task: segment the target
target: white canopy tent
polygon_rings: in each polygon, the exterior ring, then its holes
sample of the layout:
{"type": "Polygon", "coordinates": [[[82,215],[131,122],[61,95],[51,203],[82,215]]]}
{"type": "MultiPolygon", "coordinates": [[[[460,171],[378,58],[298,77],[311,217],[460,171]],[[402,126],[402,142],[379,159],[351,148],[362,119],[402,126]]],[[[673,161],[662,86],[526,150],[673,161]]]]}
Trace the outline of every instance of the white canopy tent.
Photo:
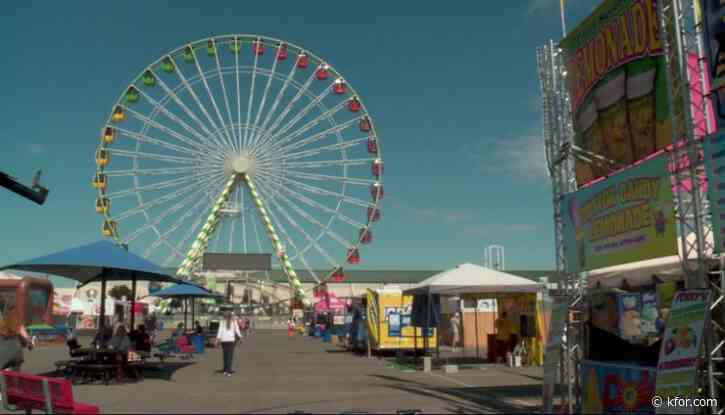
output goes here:
{"type": "Polygon", "coordinates": [[[503,272],[469,263],[465,263],[454,268],[432,276],[408,289],[404,290],[404,295],[429,294],[455,295],[468,294],[501,293],[535,293],[544,289],[545,285],[528,279],[503,272]]]}

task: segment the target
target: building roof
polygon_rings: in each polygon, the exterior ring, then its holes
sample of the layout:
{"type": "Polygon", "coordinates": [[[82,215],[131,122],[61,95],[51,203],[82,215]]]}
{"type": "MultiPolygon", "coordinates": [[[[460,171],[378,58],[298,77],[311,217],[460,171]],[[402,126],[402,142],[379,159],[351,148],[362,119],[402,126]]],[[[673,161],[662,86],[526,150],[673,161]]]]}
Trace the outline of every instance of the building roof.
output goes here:
{"type": "MultiPolygon", "coordinates": [[[[344,270],[345,278],[344,283],[359,283],[363,284],[388,283],[413,284],[419,283],[429,277],[442,272],[442,270],[344,270]]],[[[532,280],[538,282],[540,277],[548,277],[549,282],[555,282],[559,280],[558,273],[552,270],[505,270],[505,272],[511,274],[532,280]]],[[[268,272],[269,279],[274,282],[287,283],[287,278],[282,270],[276,269],[268,272]]],[[[312,283],[314,280],[307,270],[298,270],[296,271],[302,283],[312,283]]],[[[264,272],[259,272],[255,274],[262,279],[266,279],[267,277],[264,272]]],[[[330,271],[316,271],[317,275],[327,275],[330,271]]]]}

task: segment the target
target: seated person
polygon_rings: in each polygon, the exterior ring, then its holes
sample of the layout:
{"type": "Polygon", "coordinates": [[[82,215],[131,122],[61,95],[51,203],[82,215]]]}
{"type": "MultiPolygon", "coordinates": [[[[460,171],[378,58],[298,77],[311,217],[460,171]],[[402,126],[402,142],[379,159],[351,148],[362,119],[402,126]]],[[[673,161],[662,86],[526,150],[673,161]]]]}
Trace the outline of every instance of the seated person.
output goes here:
{"type": "Polygon", "coordinates": [[[184,324],[179,322],[171,337],[175,339],[177,337],[181,336],[185,334],[184,324]]]}
{"type": "Polygon", "coordinates": [[[139,325],[137,330],[135,331],[135,335],[133,339],[134,346],[136,351],[140,351],[151,352],[151,340],[149,335],[146,331],[145,325],[139,325]]]}
{"type": "Polygon", "coordinates": [[[93,342],[92,340],[91,345],[100,347],[101,348],[106,346],[113,336],[113,332],[110,326],[106,326],[102,329],[98,330],[95,336],[93,342]]]}
{"type": "Polygon", "coordinates": [[[111,339],[108,345],[112,350],[125,353],[129,350],[131,344],[126,329],[124,325],[119,325],[114,336],[111,339]]]}
{"type": "Polygon", "coordinates": [[[195,324],[195,334],[198,335],[203,335],[204,333],[203,327],[201,325],[199,321],[196,321],[195,324]]]}

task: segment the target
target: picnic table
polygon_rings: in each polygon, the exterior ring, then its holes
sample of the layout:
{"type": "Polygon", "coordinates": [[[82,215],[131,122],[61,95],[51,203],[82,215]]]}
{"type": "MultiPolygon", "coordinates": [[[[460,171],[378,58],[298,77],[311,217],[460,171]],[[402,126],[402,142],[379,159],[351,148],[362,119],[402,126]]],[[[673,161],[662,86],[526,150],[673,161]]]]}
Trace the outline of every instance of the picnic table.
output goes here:
{"type": "Polygon", "coordinates": [[[146,362],[152,353],[142,351],[126,353],[107,349],[82,348],[75,351],[76,355],[82,357],[75,359],[56,362],[56,367],[58,371],[65,369],[70,375],[76,379],[80,378],[85,381],[92,381],[100,378],[104,384],[108,385],[114,376],[118,383],[122,383],[124,378],[124,373],[128,368],[133,372],[136,380],[142,380],[142,370],[147,366],[146,362]],[[139,359],[128,360],[129,354],[135,354],[139,359]]]}

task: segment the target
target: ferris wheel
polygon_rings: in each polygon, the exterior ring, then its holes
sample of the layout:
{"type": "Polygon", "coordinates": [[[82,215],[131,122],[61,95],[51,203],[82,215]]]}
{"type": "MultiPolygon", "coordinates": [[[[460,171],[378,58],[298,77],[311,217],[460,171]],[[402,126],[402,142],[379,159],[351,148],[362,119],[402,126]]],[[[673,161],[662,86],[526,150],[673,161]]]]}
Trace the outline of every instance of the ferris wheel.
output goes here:
{"type": "Polygon", "coordinates": [[[190,277],[199,267],[204,252],[231,253],[272,253],[278,266],[284,271],[297,297],[306,298],[298,273],[301,269],[318,282],[343,275],[342,263],[356,264],[361,261],[360,246],[372,242],[371,225],[379,220],[383,169],[380,142],[371,117],[358,93],[329,62],[294,44],[260,35],[221,35],[182,45],[144,68],[119,97],[101,131],[95,158],[97,169],[92,185],[97,189],[96,211],[103,216],[102,234],[166,266],[178,266],[179,276],[190,277]]]}

